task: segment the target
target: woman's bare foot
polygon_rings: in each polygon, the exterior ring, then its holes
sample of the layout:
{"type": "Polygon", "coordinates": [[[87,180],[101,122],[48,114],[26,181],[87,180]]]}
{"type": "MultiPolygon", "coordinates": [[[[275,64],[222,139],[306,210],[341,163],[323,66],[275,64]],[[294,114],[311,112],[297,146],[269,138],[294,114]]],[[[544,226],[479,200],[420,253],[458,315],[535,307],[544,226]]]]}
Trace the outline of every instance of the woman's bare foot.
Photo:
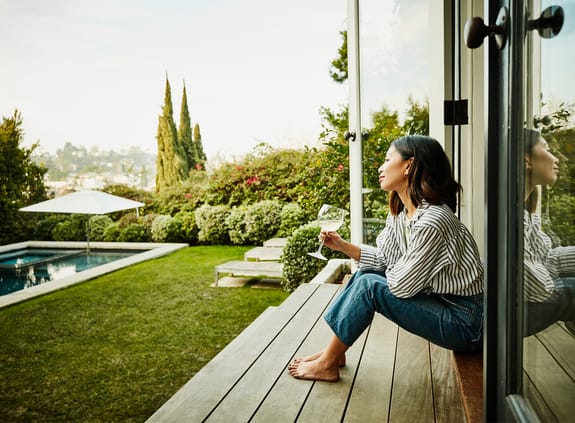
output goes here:
{"type": "Polygon", "coordinates": [[[331,382],[335,382],[339,380],[339,367],[336,365],[330,365],[320,358],[314,359],[316,360],[293,362],[287,367],[292,376],[299,379],[312,380],[318,380],[331,382]]]}
{"type": "MultiPolygon", "coordinates": [[[[298,358],[295,358],[292,362],[292,364],[296,364],[302,362],[306,362],[313,361],[317,359],[322,355],[323,351],[321,351],[314,354],[298,358]]],[[[346,360],[345,353],[344,355],[340,357],[337,361],[337,365],[340,367],[344,367],[346,364],[346,360]]]]}

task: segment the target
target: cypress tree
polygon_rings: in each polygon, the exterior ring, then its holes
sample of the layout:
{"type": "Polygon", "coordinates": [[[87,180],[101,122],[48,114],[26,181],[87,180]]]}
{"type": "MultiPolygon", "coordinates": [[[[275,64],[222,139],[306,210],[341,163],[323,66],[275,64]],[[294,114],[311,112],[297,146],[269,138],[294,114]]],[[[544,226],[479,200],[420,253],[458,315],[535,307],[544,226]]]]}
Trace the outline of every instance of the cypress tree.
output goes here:
{"type": "Polygon", "coordinates": [[[185,156],[178,141],[176,126],[173,117],[173,111],[171,95],[171,90],[167,74],[163,109],[159,119],[157,137],[158,152],[157,157],[156,191],[159,192],[165,188],[171,186],[184,179],[187,175],[187,164],[184,159],[185,156]]]}
{"type": "Polygon", "coordinates": [[[193,141],[195,149],[197,153],[197,162],[201,167],[201,168],[205,169],[205,165],[207,161],[207,158],[204,151],[201,138],[200,128],[199,124],[196,123],[194,127],[193,137],[193,141]]]}
{"type": "Polygon", "coordinates": [[[198,162],[198,155],[193,141],[191,123],[187,100],[187,96],[185,82],[184,83],[181,108],[180,113],[180,122],[178,130],[178,139],[184,151],[188,170],[193,170],[198,162]]]}

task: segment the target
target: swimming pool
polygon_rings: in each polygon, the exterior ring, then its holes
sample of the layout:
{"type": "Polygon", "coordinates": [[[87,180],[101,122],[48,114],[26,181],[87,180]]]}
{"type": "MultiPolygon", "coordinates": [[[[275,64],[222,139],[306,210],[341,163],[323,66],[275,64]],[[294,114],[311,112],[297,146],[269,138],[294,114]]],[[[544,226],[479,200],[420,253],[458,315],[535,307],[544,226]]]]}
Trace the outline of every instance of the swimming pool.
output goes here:
{"type": "Polygon", "coordinates": [[[168,254],[181,248],[187,247],[187,244],[135,243],[90,243],[90,250],[88,254],[85,242],[51,242],[30,241],[22,243],[0,246],[0,308],[12,304],[93,278],[133,264],[168,254]]]}
{"type": "Polygon", "coordinates": [[[78,273],[82,271],[140,253],[147,250],[92,250],[88,252],[84,249],[44,249],[28,247],[0,254],[0,295],[6,295],[10,293],[35,286],[78,273]]]}

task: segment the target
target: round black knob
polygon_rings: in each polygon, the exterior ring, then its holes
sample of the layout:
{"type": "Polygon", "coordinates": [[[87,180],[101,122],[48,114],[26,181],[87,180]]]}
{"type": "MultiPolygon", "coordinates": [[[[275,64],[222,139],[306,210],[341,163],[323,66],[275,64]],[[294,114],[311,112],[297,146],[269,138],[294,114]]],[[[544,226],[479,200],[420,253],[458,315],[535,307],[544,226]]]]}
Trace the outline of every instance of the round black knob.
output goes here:
{"type": "Polygon", "coordinates": [[[498,48],[503,49],[506,43],[507,35],[507,29],[508,13],[506,8],[502,7],[498,14],[496,24],[487,26],[481,17],[471,17],[466,23],[464,29],[464,37],[467,47],[474,49],[482,45],[484,38],[488,36],[495,36],[498,48]]]}

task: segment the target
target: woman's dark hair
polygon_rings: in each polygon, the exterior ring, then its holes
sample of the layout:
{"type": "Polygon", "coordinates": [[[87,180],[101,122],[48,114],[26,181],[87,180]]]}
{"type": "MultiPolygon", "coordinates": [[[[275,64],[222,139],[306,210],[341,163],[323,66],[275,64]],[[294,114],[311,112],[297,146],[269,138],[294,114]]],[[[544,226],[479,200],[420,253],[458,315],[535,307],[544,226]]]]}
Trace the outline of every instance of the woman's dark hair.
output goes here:
{"type": "MultiPolygon", "coordinates": [[[[408,194],[416,207],[421,205],[423,201],[434,205],[447,204],[455,213],[457,201],[457,194],[462,190],[461,186],[453,177],[451,166],[448,158],[440,143],[433,138],[427,136],[411,135],[394,140],[391,144],[401,156],[405,160],[412,158],[414,159],[409,168],[408,176],[408,194]]],[[[398,214],[405,208],[396,191],[390,193],[390,212],[394,215],[398,214]]]]}
{"type": "Polygon", "coordinates": [[[540,132],[534,129],[524,128],[524,150],[525,154],[531,155],[534,147],[539,141],[542,136],[540,132]]]}
{"type": "MultiPolygon", "coordinates": [[[[542,137],[541,133],[534,129],[524,128],[524,153],[527,155],[531,155],[535,146],[540,140],[542,137]]],[[[539,197],[539,193],[537,189],[534,189],[529,195],[525,202],[525,208],[531,213],[535,212],[538,203],[539,197]]]]}

